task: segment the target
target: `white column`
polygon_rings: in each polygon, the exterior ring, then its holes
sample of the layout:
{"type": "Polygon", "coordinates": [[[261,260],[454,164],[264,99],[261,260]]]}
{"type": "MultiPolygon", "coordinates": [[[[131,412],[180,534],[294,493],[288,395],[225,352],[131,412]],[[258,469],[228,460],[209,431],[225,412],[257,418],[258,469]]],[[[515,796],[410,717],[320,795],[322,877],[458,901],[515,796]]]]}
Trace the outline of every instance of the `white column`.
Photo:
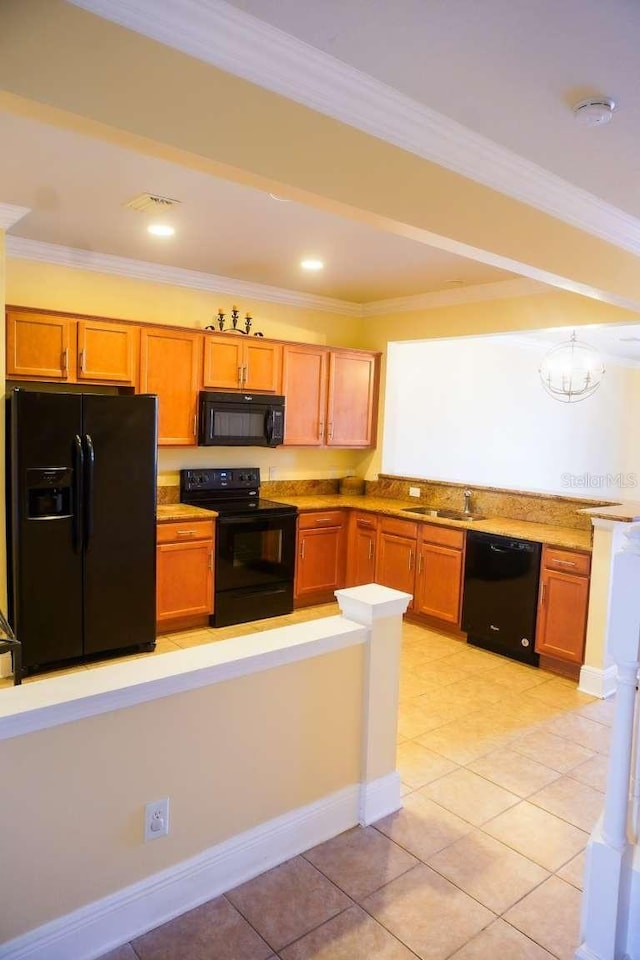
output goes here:
{"type": "Polygon", "coordinates": [[[617,693],[604,812],[590,839],[587,849],[582,917],[581,944],[576,956],[582,960],[618,960],[626,955],[629,911],[628,894],[632,868],[633,846],[629,837],[631,771],[637,694],[636,686],[640,656],[640,526],[633,525],[628,529],[626,546],[615,555],[612,570],[608,642],[610,654],[617,667],[617,693]]]}
{"type": "Polygon", "coordinates": [[[400,778],[396,768],[397,735],[402,617],[412,596],[408,594],[375,584],[335,591],[341,611],[346,617],[367,627],[370,631],[370,638],[366,648],[366,661],[364,674],[362,768],[361,777],[360,822],[365,826],[400,808],[400,778]]]}

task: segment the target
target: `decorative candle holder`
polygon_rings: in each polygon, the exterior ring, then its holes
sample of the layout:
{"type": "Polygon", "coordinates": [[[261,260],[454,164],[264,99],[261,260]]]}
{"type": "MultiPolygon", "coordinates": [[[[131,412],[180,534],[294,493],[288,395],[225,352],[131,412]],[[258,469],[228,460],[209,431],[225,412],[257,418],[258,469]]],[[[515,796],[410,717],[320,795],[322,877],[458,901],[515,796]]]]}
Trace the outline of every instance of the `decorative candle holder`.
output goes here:
{"type": "MultiPolygon", "coordinates": [[[[240,318],[240,310],[234,305],[231,312],[231,329],[227,330],[228,333],[237,333],[245,335],[249,335],[252,327],[252,318],[250,314],[246,313],[244,321],[244,329],[238,325],[240,318]]],[[[213,323],[204,327],[205,330],[217,332],[225,332],[226,315],[220,307],[213,323]]],[[[255,332],[251,335],[258,337],[263,337],[263,332],[255,332]]]]}

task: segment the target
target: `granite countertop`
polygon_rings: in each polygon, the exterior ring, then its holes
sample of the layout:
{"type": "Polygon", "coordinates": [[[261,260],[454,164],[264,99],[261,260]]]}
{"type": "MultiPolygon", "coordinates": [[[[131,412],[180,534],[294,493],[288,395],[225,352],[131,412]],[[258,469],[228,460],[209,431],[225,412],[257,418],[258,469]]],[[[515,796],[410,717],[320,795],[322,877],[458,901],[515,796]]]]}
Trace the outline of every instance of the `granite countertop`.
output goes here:
{"type": "Polygon", "coordinates": [[[620,503],[613,505],[588,508],[578,511],[593,518],[607,519],[624,522],[635,522],[640,520],[640,502],[636,501],[624,501],[620,503]]]}
{"type": "Polygon", "coordinates": [[[330,495],[277,497],[273,495],[269,498],[296,506],[300,512],[345,508],[350,508],[392,516],[420,523],[428,523],[463,529],[472,529],[484,532],[530,540],[559,547],[590,552],[592,548],[592,537],[591,530],[581,530],[558,525],[498,517],[475,521],[460,521],[408,513],[403,508],[412,504],[395,499],[374,496],[342,495],[330,495]]]}
{"type": "Polygon", "coordinates": [[[212,520],[219,515],[214,511],[181,503],[173,504],[161,504],[157,506],[157,523],[164,523],[173,521],[194,520],[212,520]]]}

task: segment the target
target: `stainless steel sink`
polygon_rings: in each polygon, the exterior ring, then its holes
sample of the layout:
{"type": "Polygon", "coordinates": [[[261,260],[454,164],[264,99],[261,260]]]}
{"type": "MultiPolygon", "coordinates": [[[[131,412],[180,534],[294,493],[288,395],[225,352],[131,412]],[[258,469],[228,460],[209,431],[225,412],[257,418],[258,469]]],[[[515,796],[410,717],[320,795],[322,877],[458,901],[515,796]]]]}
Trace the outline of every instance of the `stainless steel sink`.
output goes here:
{"type": "Polygon", "coordinates": [[[429,516],[438,518],[449,519],[464,521],[472,521],[485,519],[483,515],[471,513],[466,514],[462,511],[432,508],[423,506],[410,506],[402,508],[404,511],[419,514],[423,516],[429,516]]]}

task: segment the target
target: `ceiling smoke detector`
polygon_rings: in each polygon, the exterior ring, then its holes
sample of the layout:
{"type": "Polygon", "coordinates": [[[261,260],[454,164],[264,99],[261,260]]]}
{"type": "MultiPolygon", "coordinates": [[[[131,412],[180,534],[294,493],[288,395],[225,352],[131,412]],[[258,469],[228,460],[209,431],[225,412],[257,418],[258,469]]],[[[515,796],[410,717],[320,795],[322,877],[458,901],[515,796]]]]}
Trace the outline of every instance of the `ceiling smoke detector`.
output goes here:
{"type": "Polygon", "coordinates": [[[158,195],[148,193],[144,193],[123,204],[125,207],[139,212],[150,213],[162,213],[167,211],[174,206],[181,204],[178,200],[158,195]]]}
{"type": "Polygon", "coordinates": [[[577,122],[584,126],[592,127],[605,125],[611,121],[616,105],[615,101],[611,98],[603,97],[596,97],[583,100],[575,104],[573,108],[574,116],[577,122]]]}

